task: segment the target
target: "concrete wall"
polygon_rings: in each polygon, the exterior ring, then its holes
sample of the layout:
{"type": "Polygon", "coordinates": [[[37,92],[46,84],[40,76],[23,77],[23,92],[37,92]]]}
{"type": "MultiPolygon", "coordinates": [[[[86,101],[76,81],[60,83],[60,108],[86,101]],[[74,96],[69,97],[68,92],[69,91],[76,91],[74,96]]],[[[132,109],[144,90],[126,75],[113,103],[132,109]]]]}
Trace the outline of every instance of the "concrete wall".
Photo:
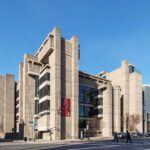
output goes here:
{"type": "Polygon", "coordinates": [[[4,76],[0,76],[0,132],[4,132],[4,123],[3,125],[4,117],[4,103],[5,91],[5,87],[4,89],[5,85],[5,77],[4,76]]]}
{"type": "Polygon", "coordinates": [[[113,128],[114,132],[121,132],[121,114],[120,116],[121,112],[121,106],[120,108],[121,104],[120,102],[121,96],[121,88],[118,86],[114,86],[113,89],[113,107],[112,105],[113,109],[113,116],[114,130],[113,128]]]}
{"type": "Polygon", "coordinates": [[[11,138],[10,135],[12,131],[12,128],[14,128],[15,122],[14,124],[15,118],[15,109],[14,111],[15,105],[14,107],[15,101],[15,83],[14,76],[9,74],[4,75],[6,76],[0,76],[0,132],[2,136],[3,137],[7,138],[11,138]]]}
{"type": "Polygon", "coordinates": [[[104,138],[105,137],[109,137],[112,136],[112,87],[111,83],[109,83],[107,84],[107,88],[104,92],[103,90],[103,121],[104,125],[102,134],[104,138]]]}
{"type": "Polygon", "coordinates": [[[143,119],[142,113],[143,115],[142,110],[143,112],[142,107],[142,78],[141,74],[140,74],[136,72],[132,73],[131,72],[129,79],[130,79],[129,86],[129,101],[130,99],[129,108],[129,112],[131,115],[134,114],[138,114],[140,118],[141,122],[140,123],[137,127],[137,128],[139,132],[143,132],[143,121],[142,117],[143,119]]]}

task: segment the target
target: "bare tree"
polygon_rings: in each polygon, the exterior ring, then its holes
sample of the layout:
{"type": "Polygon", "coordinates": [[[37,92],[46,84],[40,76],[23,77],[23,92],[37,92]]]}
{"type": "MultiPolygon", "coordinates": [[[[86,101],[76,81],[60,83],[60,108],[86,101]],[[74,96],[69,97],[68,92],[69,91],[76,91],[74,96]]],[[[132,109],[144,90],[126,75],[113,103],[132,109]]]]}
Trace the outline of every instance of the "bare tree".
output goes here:
{"type": "Polygon", "coordinates": [[[125,117],[125,121],[127,130],[133,131],[137,131],[137,126],[141,121],[141,116],[138,114],[133,114],[129,115],[129,113],[126,113],[125,117]]]}
{"type": "Polygon", "coordinates": [[[97,134],[102,134],[102,131],[103,129],[106,125],[101,118],[93,117],[95,118],[91,118],[90,121],[90,129],[92,133],[93,131],[93,135],[94,133],[97,134]]]}

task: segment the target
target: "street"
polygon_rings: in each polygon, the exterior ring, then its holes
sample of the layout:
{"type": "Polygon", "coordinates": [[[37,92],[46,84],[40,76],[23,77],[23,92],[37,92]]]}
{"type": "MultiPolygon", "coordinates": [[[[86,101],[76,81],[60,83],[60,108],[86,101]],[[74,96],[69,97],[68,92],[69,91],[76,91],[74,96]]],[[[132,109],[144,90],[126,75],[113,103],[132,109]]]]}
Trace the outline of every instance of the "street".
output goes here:
{"type": "Polygon", "coordinates": [[[142,141],[139,140],[135,141],[131,144],[127,144],[124,142],[114,143],[110,141],[108,142],[104,142],[98,141],[94,142],[94,141],[89,142],[85,141],[81,142],[77,142],[59,143],[55,144],[43,143],[23,143],[10,143],[6,144],[4,143],[0,143],[0,150],[35,150],[150,150],[150,140],[146,140],[142,141]]]}

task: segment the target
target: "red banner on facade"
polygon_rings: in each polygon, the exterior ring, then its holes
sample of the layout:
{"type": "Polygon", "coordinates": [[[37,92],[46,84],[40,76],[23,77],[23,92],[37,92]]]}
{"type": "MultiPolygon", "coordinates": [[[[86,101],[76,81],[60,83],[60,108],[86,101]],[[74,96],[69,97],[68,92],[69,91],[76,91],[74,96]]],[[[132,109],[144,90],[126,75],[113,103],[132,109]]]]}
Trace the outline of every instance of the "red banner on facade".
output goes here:
{"type": "Polygon", "coordinates": [[[62,117],[70,117],[71,110],[70,109],[70,102],[71,104],[70,98],[62,98],[61,109],[61,113],[62,117]]]}

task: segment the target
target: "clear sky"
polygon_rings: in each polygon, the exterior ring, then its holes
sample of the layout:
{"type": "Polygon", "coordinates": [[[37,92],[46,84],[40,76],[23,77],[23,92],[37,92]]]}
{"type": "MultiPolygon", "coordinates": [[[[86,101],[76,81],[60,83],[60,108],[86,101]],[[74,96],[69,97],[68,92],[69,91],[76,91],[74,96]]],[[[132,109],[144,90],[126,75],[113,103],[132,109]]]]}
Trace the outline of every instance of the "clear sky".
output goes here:
{"type": "Polygon", "coordinates": [[[95,74],[101,71],[111,71],[116,68],[119,67],[122,60],[127,59],[131,63],[136,65],[138,70],[142,72],[143,76],[143,82],[146,84],[150,84],[150,0],[0,0],[0,74],[10,73],[15,74],[17,80],[18,78],[18,70],[19,64],[23,59],[24,53],[34,54],[41,44],[44,39],[51,30],[56,26],[60,27],[62,32],[63,37],[70,39],[74,35],[78,35],[81,48],[80,70],[86,71],[90,73],[95,74]]]}

